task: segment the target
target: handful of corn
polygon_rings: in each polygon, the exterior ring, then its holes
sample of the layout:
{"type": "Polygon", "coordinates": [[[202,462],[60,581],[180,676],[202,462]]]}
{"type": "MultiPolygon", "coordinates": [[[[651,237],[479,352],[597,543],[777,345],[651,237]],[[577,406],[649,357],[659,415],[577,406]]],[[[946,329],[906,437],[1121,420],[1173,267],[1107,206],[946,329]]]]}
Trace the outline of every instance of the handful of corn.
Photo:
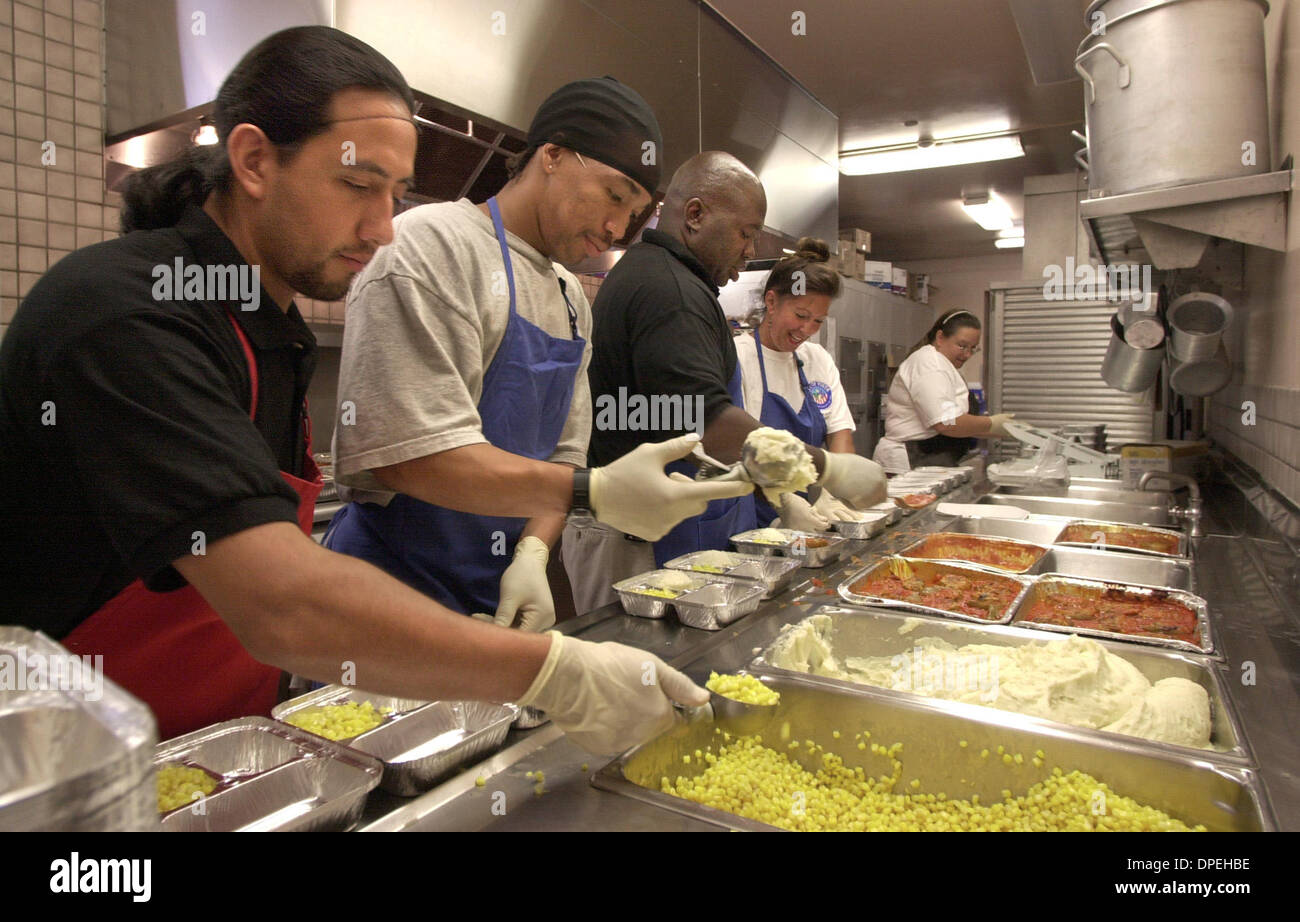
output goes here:
{"type": "Polygon", "coordinates": [[[707,689],[719,695],[747,704],[769,706],[778,704],[780,697],[779,693],[767,687],[755,677],[748,675],[721,675],[712,671],[706,685],[707,689]]]}
{"type": "Polygon", "coordinates": [[[333,741],[348,739],[379,726],[390,709],[376,710],[371,702],[367,701],[360,704],[354,702],[310,708],[287,716],[285,722],[333,741]]]}
{"type": "Polygon", "coordinates": [[[903,773],[899,744],[889,747],[871,743],[872,751],[890,758],[892,774],[871,777],[861,767],[849,768],[840,757],[808,741],[805,762],[820,760],[821,767],[812,773],[782,753],[763,745],[761,736],[732,737],[724,733],[719,753],[696,751],[694,761],[708,766],[696,777],[660,778],[662,792],[792,831],[1205,831],[1205,826],[1190,827],[1159,810],[1118,794],[1085,773],[1054,768],[1050,776],[1019,797],[1003,789],[1001,803],[981,804],[977,795],[968,800],[953,800],[942,794],[919,793],[920,781],[914,778],[904,786],[911,792],[894,793],[903,773]]]}
{"type": "Polygon", "coordinates": [[[194,802],[196,793],[206,796],[215,789],[217,782],[211,775],[199,768],[177,764],[166,764],[159,769],[156,777],[159,813],[164,813],[194,802]]]}

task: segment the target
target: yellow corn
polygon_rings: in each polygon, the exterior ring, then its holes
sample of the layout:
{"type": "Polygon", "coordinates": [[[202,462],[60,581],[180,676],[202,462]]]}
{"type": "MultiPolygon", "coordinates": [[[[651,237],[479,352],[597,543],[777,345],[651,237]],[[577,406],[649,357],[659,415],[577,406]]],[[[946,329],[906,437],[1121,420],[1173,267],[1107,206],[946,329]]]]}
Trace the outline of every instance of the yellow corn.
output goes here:
{"type": "Polygon", "coordinates": [[[200,793],[206,796],[214,790],[217,784],[214,778],[199,768],[175,764],[167,764],[158,769],[157,778],[158,811],[162,813],[196,802],[195,793],[200,793]]]}
{"type": "Polygon", "coordinates": [[[308,708],[285,717],[287,723],[331,740],[342,740],[349,739],[378,726],[383,722],[385,715],[376,709],[369,700],[359,704],[355,702],[308,708]]]}
{"type": "Polygon", "coordinates": [[[743,703],[768,706],[777,704],[780,697],[779,693],[767,687],[755,677],[748,675],[721,675],[712,671],[706,685],[707,689],[717,694],[743,703]]]}
{"type": "MultiPolygon", "coordinates": [[[[967,800],[948,799],[945,795],[893,792],[902,777],[902,762],[892,758],[892,774],[873,779],[860,768],[848,768],[839,756],[821,749],[821,768],[811,773],[780,752],[764,747],[755,737],[739,737],[723,747],[704,771],[693,777],[661,778],[660,791],[786,829],[803,831],[968,830],[1188,830],[1188,826],[1158,810],[1109,791],[1106,814],[1098,817],[1092,810],[1093,792],[1104,787],[1092,777],[1077,771],[1066,774],[1055,768],[1051,776],[1018,797],[1003,789],[1001,802],[984,807],[976,795],[967,800]],[[800,812],[790,808],[796,801],[804,806],[800,812]]],[[[919,788],[919,778],[907,783],[912,792],[919,788]]],[[[892,753],[900,748],[896,743],[885,751],[892,753]]]]}

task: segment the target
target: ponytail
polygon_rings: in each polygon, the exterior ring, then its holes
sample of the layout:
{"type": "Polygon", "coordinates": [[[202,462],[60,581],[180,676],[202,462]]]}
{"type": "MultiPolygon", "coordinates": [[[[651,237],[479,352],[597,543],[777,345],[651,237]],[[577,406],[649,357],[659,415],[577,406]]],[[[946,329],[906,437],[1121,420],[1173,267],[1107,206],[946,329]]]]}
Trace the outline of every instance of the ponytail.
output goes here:
{"type": "Polygon", "coordinates": [[[341,90],[354,87],[386,91],[403,102],[408,111],[415,112],[414,95],[396,67],[375,49],[349,34],[326,26],[299,26],[273,33],[247,52],[221,84],[210,117],[220,139],[217,145],[189,148],[172,161],[135,173],[123,187],[122,232],[174,226],[190,204],[202,204],[210,193],[229,191],[233,178],[225,145],[230,132],[240,123],[256,125],[276,147],[282,160],[290,158],[305,142],[328,129],[334,96],[341,90]]]}

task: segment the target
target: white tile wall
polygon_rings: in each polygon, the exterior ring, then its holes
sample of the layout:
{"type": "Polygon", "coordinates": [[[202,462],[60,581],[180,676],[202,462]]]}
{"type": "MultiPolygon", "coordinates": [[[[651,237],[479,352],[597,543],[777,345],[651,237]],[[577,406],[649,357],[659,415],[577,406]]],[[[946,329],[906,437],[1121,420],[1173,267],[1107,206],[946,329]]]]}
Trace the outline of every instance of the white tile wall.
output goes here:
{"type": "Polygon", "coordinates": [[[1300,388],[1231,384],[1212,397],[1209,432],[1213,439],[1256,470],[1264,480],[1296,504],[1300,506],[1300,388]],[[1255,403],[1254,425],[1244,424],[1242,404],[1247,401],[1255,403]]]}
{"type": "Polygon", "coordinates": [[[0,0],[0,337],[21,300],[44,271],[71,250],[117,236],[120,197],[104,189],[103,110],[104,104],[103,45],[103,0],[0,0]],[[54,164],[43,163],[44,143],[53,142],[54,164]]]}

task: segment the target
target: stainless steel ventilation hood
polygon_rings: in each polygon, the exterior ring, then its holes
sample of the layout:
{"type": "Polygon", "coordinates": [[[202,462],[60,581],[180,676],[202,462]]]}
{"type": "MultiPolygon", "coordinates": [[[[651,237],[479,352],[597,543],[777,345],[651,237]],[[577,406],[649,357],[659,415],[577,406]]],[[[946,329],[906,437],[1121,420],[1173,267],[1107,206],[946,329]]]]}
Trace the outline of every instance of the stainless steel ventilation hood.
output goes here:
{"type": "Polygon", "coordinates": [[[526,0],[502,5],[498,0],[274,0],[106,0],[109,182],[135,166],[165,159],[186,143],[231,67],[262,37],[294,24],[331,24],[364,40],[390,58],[427,102],[422,114],[464,138],[432,128],[422,132],[416,191],[428,198],[453,197],[461,189],[488,185],[496,165],[483,162],[484,142],[513,150],[540,102],[556,87],[571,80],[609,73],[637,89],[655,110],[664,132],[663,187],[677,166],[700,149],[727,149],[757,171],[768,192],[767,228],[794,238],[808,233],[834,240],[838,226],[838,119],[706,4],[692,0],[526,0]]]}

